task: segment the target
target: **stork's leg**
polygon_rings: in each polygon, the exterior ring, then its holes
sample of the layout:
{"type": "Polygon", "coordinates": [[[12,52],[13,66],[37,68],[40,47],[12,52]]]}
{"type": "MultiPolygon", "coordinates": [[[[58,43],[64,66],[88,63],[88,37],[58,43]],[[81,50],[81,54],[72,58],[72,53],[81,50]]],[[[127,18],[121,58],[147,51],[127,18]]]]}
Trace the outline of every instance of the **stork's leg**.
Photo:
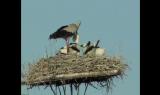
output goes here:
{"type": "Polygon", "coordinates": [[[67,55],[69,52],[69,38],[67,38],[67,55]]]}
{"type": "Polygon", "coordinates": [[[66,44],[67,47],[68,45],[67,38],[66,40],[65,38],[66,44]]]}
{"type": "Polygon", "coordinates": [[[66,40],[67,51],[67,55],[69,51],[69,39],[68,38],[64,39],[66,40]]]}

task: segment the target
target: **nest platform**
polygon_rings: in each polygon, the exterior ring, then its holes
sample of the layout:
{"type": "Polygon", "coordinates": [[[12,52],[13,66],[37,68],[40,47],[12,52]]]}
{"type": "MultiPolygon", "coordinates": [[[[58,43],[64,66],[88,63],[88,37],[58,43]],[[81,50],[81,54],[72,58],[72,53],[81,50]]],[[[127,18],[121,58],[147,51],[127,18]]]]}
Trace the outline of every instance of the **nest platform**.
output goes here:
{"type": "Polygon", "coordinates": [[[97,82],[102,82],[114,77],[118,77],[118,76],[122,77],[124,74],[124,72],[127,67],[127,65],[123,63],[122,59],[115,57],[103,56],[97,57],[99,56],[79,56],[71,54],[69,55],[59,54],[53,57],[41,58],[37,63],[30,65],[29,69],[25,76],[25,77],[22,82],[22,84],[31,85],[29,86],[44,85],[48,85],[50,84],[58,86],[69,84],[80,83],[88,83],[96,81],[97,82]]]}

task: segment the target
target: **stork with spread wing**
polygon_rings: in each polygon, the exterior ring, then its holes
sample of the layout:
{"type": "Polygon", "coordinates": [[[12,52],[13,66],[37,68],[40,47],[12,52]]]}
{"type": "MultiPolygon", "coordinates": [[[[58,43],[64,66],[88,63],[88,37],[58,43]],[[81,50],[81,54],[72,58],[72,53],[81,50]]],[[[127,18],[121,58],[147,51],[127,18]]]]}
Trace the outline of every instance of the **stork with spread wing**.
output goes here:
{"type": "Polygon", "coordinates": [[[69,49],[69,38],[74,37],[73,40],[77,41],[79,38],[80,37],[76,35],[78,35],[78,32],[77,32],[81,23],[82,22],[77,22],[79,23],[74,23],[60,27],[61,28],[57,29],[57,31],[51,34],[50,33],[49,39],[56,39],[61,38],[65,40],[66,41],[67,51],[68,53],[69,49]]]}

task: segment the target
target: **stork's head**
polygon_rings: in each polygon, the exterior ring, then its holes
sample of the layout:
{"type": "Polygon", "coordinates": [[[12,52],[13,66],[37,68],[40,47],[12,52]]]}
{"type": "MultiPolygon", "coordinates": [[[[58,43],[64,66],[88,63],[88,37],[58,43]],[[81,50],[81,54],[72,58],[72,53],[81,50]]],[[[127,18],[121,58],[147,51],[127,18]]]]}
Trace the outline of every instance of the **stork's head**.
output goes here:
{"type": "Polygon", "coordinates": [[[86,48],[84,47],[88,47],[92,44],[91,43],[89,40],[87,43],[80,45],[81,47],[86,48]]]}
{"type": "Polygon", "coordinates": [[[54,39],[56,39],[56,36],[53,34],[55,33],[49,35],[49,40],[54,39]]]}

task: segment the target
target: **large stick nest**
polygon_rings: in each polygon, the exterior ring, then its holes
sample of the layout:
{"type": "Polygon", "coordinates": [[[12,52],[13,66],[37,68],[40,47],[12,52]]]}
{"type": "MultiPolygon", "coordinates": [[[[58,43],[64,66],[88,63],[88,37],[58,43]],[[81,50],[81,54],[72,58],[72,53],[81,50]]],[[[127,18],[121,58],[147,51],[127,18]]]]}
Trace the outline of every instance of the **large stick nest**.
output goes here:
{"type": "Polygon", "coordinates": [[[128,65],[124,64],[122,59],[121,58],[105,56],[99,56],[101,57],[91,55],[89,56],[85,55],[85,56],[70,55],[59,54],[53,57],[41,58],[37,63],[30,65],[28,72],[27,72],[24,81],[23,79],[23,83],[31,86],[40,85],[52,84],[58,86],[69,84],[80,83],[88,83],[96,81],[97,82],[102,82],[111,78],[115,76],[122,76],[127,66],[128,65]]]}

